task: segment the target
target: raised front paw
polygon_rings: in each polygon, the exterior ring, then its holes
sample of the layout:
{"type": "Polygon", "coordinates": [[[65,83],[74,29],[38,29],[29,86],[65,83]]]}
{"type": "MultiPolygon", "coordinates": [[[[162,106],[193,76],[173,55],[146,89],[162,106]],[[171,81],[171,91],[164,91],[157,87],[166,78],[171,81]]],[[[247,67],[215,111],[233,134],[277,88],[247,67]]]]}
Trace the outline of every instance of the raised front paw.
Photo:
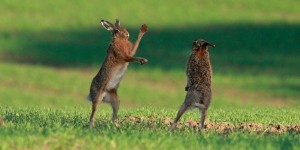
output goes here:
{"type": "Polygon", "coordinates": [[[143,33],[147,32],[148,28],[146,24],[143,24],[140,29],[141,32],[143,33]]]}
{"type": "Polygon", "coordinates": [[[140,58],[139,61],[141,65],[145,64],[149,61],[148,60],[144,58],[140,58]]]}
{"type": "Polygon", "coordinates": [[[188,91],[189,89],[189,87],[187,85],[185,88],[185,91],[188,91]]]}

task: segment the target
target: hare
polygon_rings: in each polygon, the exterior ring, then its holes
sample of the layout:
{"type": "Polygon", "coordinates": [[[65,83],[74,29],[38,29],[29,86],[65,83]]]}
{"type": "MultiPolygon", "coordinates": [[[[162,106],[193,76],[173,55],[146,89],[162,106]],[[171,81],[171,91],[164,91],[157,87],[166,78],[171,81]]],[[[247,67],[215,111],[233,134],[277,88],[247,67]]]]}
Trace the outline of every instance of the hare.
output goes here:
{"type": "Polygon", "coordinates": [[[112,23],[101,19],[101,23],[104,28],[112,32],[112,40],[107,51],[106,57],[99,71],[93,79],[90,88],[90,92],[87,98],[88,100],[92,101],[92,112],[90,118],[90,123],[91,127],[94,127],[94,119],[97,109],[99,102],[103,101],[111,104],[113,112],[112,119],[114,124],[116,120],[119,107],[119,99],[117,94],[117,90],[121,80],[123,76],[127,69],[129,62],[139,62],[140,64],[144,64],[148,62],[148,60],[144,58],[137,57],[133,57],[136,52],[143,35],[147,30],[147,25],[145,24],[142,25],[137,39],[135,43],[133,44],[128,40],[129,34],[125,27],[121,27],[120,22],[117,18],[114,26],[112,23]]]}
{"type": "Polygon", "coordinates": [[[187,74],[187,84],[185,88],[186,94],[185,100],[181,106],[174,121],[171,129],[173,130],[177,125],[177,123],[186,110],[194,108],[199,108],[201,115],[201,121],[199,124],[199,129],[203,128],[206,116],[207,111],[210,104],[212,95],[211,86],[212,71],[210,61],[208,49],[207,47],[210,46],[215,47],[215,45],[205,41],[202,39],[198,39],[193,41],[192,52],[187,63],[186,76],[187,74]]]}

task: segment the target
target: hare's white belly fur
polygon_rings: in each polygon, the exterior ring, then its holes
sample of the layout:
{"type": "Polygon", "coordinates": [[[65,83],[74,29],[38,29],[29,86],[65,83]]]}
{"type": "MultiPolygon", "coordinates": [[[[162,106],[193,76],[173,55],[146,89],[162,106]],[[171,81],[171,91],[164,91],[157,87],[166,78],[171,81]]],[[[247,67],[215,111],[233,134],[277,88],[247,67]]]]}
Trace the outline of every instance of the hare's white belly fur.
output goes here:
{"type": "MultiPolygon", "coordinates": [[[[118,66],[115,69],[115,71],[112,75],[112,76],[107,85],[104,92],[102,93],[101,98],[105,102],[110,102],[110,97],[108,93],[107,95],[107,91],[108,91],[117,87],[122,78],[124,74],[127,69],[128,63],[126,63],[126,64],[118,66]]],[[[92,97],[91,99],[90,93],[87,97],[87,100],[92,101],[92,97]]]]}
{"type": "Polygon", "coordinates": [[[106,88],[108,90],[116,88],[119,83],[121,80],[124,74],[127,69],[128,63],[124,65],[117,66],[114,73],[113,72],[112,76],[107,85],[106,88]]]}

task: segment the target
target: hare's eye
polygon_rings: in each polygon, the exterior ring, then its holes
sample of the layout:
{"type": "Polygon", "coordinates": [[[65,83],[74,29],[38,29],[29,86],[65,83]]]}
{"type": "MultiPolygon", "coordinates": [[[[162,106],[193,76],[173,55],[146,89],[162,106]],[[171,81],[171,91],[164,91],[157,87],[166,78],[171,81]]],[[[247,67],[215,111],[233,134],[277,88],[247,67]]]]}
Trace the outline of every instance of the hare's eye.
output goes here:
{"type": "Polygon", "coordinates": [[[197,45],[197,42],[195,41],[194,40],[193,45],[197,45]]]}

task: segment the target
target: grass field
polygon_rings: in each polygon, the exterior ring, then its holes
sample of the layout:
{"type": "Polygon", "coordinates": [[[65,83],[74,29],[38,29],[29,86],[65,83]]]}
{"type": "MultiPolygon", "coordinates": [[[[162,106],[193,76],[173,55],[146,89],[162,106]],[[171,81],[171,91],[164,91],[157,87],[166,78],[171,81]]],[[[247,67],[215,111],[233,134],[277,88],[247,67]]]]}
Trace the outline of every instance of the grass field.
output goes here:
{"type": "Polygon", "coordinates": [[[119,120],[119,126],[115,127],[110,121],[111,114],[106,110],[100,110],[97,118],[97,122],[94,129],[90,129],[86,120],[89,115],[88,109],[78,108],[55,109],[43,108],[2,108],[0,114],[5,116],[4,120],[7,122],[0,129],[1,133],[1,149],[8,149],[26,148],[31,149],[128,149],[153,149],[157,148],[170,149],[251,149],[295,149],[299,148],[300,134],[292,130],[283,128],[284,125],[299,124],[299,111],[296,109],[284,108],[280,110],[272,108],[253,108],[253,107],[242,109],[237,108],[235,113],[231,112],[232,108],[216,109],[211,109],[209,117],[209,122],[230,124],[229,126],[225,125],[221,127],[206,129],[202,133],[196,132],[192,125],[189,124],[189,120],[197,120],[197,117],[191,112],[187,113],[183,118],[181,126],[175,132],[169,132],[169,123],[168,119],[174,115],[174,110],[163,109],[143,108],[133,110],[125,109],[121,109],[119,120]],[[239,126],[241,122],[258,122],[262,124],[257,128],[245,127],[244,129],[234,128],[234,125],[239,126]],[[281,129],[274,132],[272,127],[267,124],[274,123],[281,124],[281,129]]]}
{"type": "Polygon", "coordinates": [[[98,1],[39,1],[35,0],[21,1],[1,0],[0,6],[0,149],[300,149],[300,131],[300,68],[300,15],[298,9],[300,2],[295,0],[281,1],[242,1],[238,0],[220,1],[202,1],[192,0],[188,2],[180,0],[175,1],[171,4],[167,1],[110,1],[106,0],[98,1]],[[91,80],[98,70],[104,58],[106,50],[111,39],[110,33],[101,27],[99,22],[102,18],[113,22],[116,18],[120,19],[122,24],[129,29],[131,42],[136,39],[140,25],[145,23],[149,26],[149,30],[142,39],[137,55],[148,59],[149,63],[142,66],[132,63],[120,85],[119,94],[121,102],[118,125],[114,126],[110,120],[111,114],[110,105],[101,104],[96,117],[96,127],[92,129],[88,127],[88,120],[91,104],[85,100],[88,93],[91,80]],[[191,42],[197,38],[203,38],[215,44],[217,48],[209,48],[213,69],[213,100],[208,116],[206,127],[202,132],[197,131],[198,111],[194,110],[184,115],[177,130],[169,133],[170,124],[185,96],[184,88],[186,83],[185,64],[191,50],[191,42]]]}

